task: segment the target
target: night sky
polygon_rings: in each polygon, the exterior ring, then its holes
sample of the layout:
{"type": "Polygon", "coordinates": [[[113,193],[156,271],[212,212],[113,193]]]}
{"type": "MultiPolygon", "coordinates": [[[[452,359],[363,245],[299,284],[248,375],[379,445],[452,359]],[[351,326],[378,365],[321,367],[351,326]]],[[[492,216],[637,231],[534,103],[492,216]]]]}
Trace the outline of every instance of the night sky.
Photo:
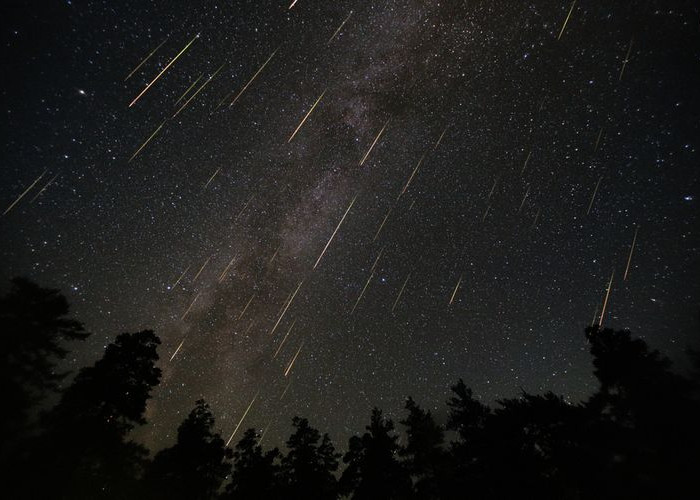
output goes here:
{"type": "Polygon", "coordinates": [[[152,328],[160,336],[162,377],[137,438],[155,449],[174,442],[175,430],[200,396],[209,401],[226,440],[249,408],[241,428],[267,429],[265,444],[278,445],[289,435],[292,415],[304,416],[344,447],[349,434],[363,430],[374,404],[397,420],[409,394],[444,422],[449,386],[462,377],[484,401],[551,389],[576,403],[596,388],[583,328],[600,318],[609,286],[602,325],[629,329],[676,359],[696,339],[700,277],[699,199],[700,193],[700,7],[694,1],[559,1],[297,0],[200,1],[2,2],[2,153],[0,192],[0,279],[21,275],[62,290],[93,335],[68,358],[74,370],[94,361],[117,333],[152,328]]]}

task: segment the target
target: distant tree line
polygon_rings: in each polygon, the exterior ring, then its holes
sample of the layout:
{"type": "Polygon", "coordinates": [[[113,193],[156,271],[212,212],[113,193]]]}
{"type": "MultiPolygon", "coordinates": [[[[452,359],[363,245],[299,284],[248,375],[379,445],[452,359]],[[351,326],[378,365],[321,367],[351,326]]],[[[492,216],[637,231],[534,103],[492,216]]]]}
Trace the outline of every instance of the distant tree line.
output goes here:
{"type": "MultiPolygon", "coordinates": [[[[303,418],[295,417],[285,453],[276,448],[264,450],[255,429],[248,429],[232,450],[215,430],[215,420],[206,402],[200,399],[178,429],[176,443],[150,457],[147,449],[130,439],[131,430],[145,423],[146,403],[160,379],[157,348],[161,341],[152,331],[120,334],[94,365],[81,369],[67,387],[59,391],[59,383],[67,374],[56,370],[67,353],[66,343],[88,337],[81,323],[69,317],[68,301],[56,290],[42,288],[28,280],[15,278],[8,293],[0,299],[0,375],[4,403],[0,412],[1,452],[5,499],[339,499],[587,499],[700,498],[700,385],[697,377],[683,377],[671,371],[671,361],[625,331],[588,327],[586,331],[599,388],[585,403],[571,404],[551,392],[501,400],[492,408],[479,401],[461,379],[453,386],[446,426],[438,424],[430,412],[408,397],[404,417],[399,423],[406,435],[402,446],[393,422],[375,408],[363,433],[350,438],[345,454],[338,453],[327,434],[322,434],[303,418]],[[447,443],[447,430],[456,437],[447,443]]],[[[700,366],[697,353],[691,353],[696,369],[700,366]]]]}

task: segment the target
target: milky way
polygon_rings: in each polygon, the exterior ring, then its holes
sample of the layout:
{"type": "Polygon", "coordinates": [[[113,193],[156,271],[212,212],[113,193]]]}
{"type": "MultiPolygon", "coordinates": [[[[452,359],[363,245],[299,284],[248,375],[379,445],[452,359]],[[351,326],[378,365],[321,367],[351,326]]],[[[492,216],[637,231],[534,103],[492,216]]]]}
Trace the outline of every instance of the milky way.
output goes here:
{"type": "Polygon", "coordinates": [[[362,428],[375,404],[397,419],[408,394],[443,418],[450,384],[462,377],[485,401],[548,388],[577,402],[595,388],[583,328],[603,315],[606,327],[627,328],[676,358],[696,338],[700,267],[697,211],[700,65],[700,15],[694,2],[419,1],[415,0],[258,2],[67,2],[42,8],[3,6],[3,181],[0,185],[2,279],[19,274],[62,289],[94,335],[71,358],[72,369],[93,361],[116,333],[152,327],[161,338],[162,381],[148,407],[148,423],[137,436],[155,449],[172,442],[177,425],[200,396],[210,402],[222,433],[228,438],[245,413],[244,427],[270,428],[265,442],[279,445],[289,432],[292,415],[302,415],[340,441],[362,428]]]}

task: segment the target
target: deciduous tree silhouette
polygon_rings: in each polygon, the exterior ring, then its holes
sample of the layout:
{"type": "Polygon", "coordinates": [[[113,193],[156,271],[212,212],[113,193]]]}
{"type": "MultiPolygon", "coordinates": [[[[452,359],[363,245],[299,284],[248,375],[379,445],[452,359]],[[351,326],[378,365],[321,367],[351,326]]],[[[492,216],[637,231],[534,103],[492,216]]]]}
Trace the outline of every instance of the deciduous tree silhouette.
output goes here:
{"type": "Polygon", "coordinates": [[[338,459],[341,455],[335,451],[328,434],[321,435],[318,430],[310,427],[307,419],[294,417],[293,424],[295,431],[290,437],[287,442],[288,453],[282,458],[282,466],[283,470],[282,479],[286,497],[296,499],[313,499],[318,500],[335,499],[338,495],[338,486],[334,473],[338,468],[338,459]]]}
{"type": "Polygon", "coordinates": [[[256,500],[262,498],[269,499],[284,498],[279,483],[280,466],[277,462],[281,454],[277,448],[264,452],[259,444],[258,435],[254,429],[248,429],[244,434],[242,439],[237,443],[233,452],[233,471],[231,475],[231,481],[228,485],[222,499],[256,500]]]}
{"type": "Polygon", "coordinates": [[[161,341],[151,331],[147,330],[132,334],[125,333],[118,336],[112,344],[108,345],[102,358],[92,366],[80,370],[72,385],[67,388],[58,404],[45,418],[46,432],[36,445],[37,458],[34,464],[35,473],[43,479],[28,488],[33,498],[120,498],[133,497],[138,490],[136,480],[148,451],[128,438],[128,433],[137,425],[145,423],[144,414],[151,389],[158,384],[162,372],[154,365],[158,358],[156,350],[161,341]]]}
{"type": "Polygon", "coordinates": [[[194,408],[178,428],[177,442],[171,447],[157,453],[145,474],[144,483],[150,498],[159,499],[205,500],[214,498],[222,483],[230,472],[231,466],[229,460],[233,454],[219,434],[214,431],[215,420],[205,400],[197,400],[194,408]]]}
{"type": "Polygon", "coordinates": [[[357,500],[372,499],[398,499],[407,498],[411,493],[411,483],[409,474],[397,459],[399,448],[397,435],[393,434],[394,426],[392,420],[383,418],[381,410],[373,408],[370,424],[366,427],[367,431],[360,437],[354,436],[349,439],[349,450],[345,455],[343,459],[347,466],[340,480],[345,493],[353,492],[352,498],[357,500]]]}
{"type": "Polygon", "coordinates": [[[444,447],[444,429],[435,422],[430,412],[423,410],[410,396],[406,402],[405,408],[409,411],[407,417],[399,423],[406,427],[407,445],[399,450],[399,455],[403,457],[406,468],[413,478],[416,492],[418,498],[440,498],[440,486],[445,468],[447,456],[444,447]]]}
{"type": "Polygon", "coordinates": [[[14,445],[19,438],[26,436],[31,420],[30,409],[45,397],[48,393],[56,391],[58,382],[68,373],[58,371],[56,363],[68,354],[62,343],[67,340],[83,340],[89,335],[84,329],[82,323],[68,317],[69,307],[67,300],[58,290],[43,288],[24,278],[13,278],[8,294],[0,298],[0,329],[2,336],[0,343],[0,381],[4,408],[0,415],[0,459],[4,464],[10,451],[17,452],[14,445]]]}

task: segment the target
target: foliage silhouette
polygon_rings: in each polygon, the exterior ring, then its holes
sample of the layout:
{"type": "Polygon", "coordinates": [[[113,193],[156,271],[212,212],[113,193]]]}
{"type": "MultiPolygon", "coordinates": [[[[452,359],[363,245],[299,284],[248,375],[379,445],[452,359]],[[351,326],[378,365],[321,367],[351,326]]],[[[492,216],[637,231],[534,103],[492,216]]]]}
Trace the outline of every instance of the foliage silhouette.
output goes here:
{"type": "Polygon", "coordinates": [[[381,410],[374,408],[372,412],[370,424],[366,427],[367,431],[360,437],[354,436],[349,439],[349,450],[345,455],[343,459],[348,465],[341,478],[342,490],[347,493],[353,492],[353,498],[360,500],[369,499],[398,499],[405,498],[411,493],[411,483],[409,474],[403,466],[397,459],[399,449],[398,436],[393,433],[394,427],[392,420],[383,418],[381,410]]]}
{"type": "Polygon", "coordinates": [[[282,491],[279,483],[281,469],[278,461],[280,454],[277,448],[264,452],[259,444],[259,437],[254,429],[248,429],[244,434],[242,439],[237,443],[233,452],[233,460],[234,470],[231,476],[231,480],[222,499],[232,499],[251,500],[261,498],[271,499],[282,498],[282,491]]]}
{"type": "Polygon", "coordinates": [[[179,427],[176,444],[157,453],[146,471],[144,481],[145,487],[152,499],[172,499],[195,500],[212,498],[221,486],[231,469],[230,459],[233,454],[219,434],[214,432],[215,420],[205,400],[197,400],[194,408],[179,427]]]}

